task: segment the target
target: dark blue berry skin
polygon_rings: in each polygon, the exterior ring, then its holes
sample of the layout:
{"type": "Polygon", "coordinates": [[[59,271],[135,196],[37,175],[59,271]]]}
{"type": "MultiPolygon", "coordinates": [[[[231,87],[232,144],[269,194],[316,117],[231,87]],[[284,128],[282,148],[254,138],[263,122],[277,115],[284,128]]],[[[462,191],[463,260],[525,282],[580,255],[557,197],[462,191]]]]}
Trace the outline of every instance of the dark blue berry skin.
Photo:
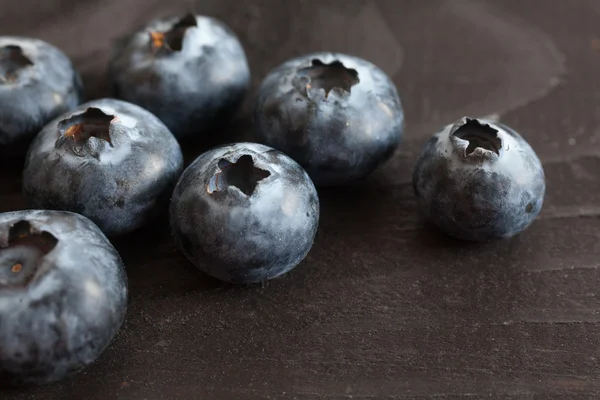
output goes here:
{"type": "Polygon", "coordinates": [[[317,231],[319,216],[319,202],[316,190],[305,171],[294,161],[279,151],[255,143],[238,143],[215,148],[201,155],[186,169],[177,185],[171,201],[170,216],[172,234],[179,248],[190,261],[207,274],[226,282],[243,284],[260,282],[277,277],[289,271],[304,259],[312,246],[317,231]]]}
{"type": "Polygon", "coordinates": [[[0,154],[25,154],[29,142],[50,120],[80,104],[83,96],[81,79],[67,56],[60,50],[52,45],[37,39],[11,36],[0,36],[0,154]]]}
{"type": "Polygon", "coordinates": [[[143,28],[116,43],[110,63],[110,74],[115,97],[137,104],[149,110],[163,121],[178,139],[186,138],[202,140],[203,135],[215,135],[215,130],[230,120],[242,103],[250,83],[250,72],[245,53],[237,37],[224,23],[211,17],[187,15],[183,18],[156,19],[143,28]],[[166,39],[160,39],[160,33],[166,33],[166,39]]]}
{"type": "Polygon", "coordinates": [[[304,167],[317,186],[343,185],[365,177],[392,156],[403,134],[404,116],[401,102],[393,82],[383,71],[369,62],[349,55],[330,53],[316,53],[290,60],[273,70],[262,83],[255,105],[254,114],[257,141],[280,150],[294,159],[304,167]]]}
{"type": "Polygon", "coordinates": [[[107,236],[123,235],[144,226],[168,206],[169,197],[183,169],[183,158],[179,144],[163,123],[149,112],[135,105],[114,99],[101,99],[86,103],[49,123],[33,141],[27,156],[23,177],[23,191],[31,208],[66,210],[82,214],[94,221],[107,236]]]}
{"type": "Polygon", "coordinates": [[[75,213],[55,211],[27,210],[0,214],[0,387],[30,384],[45,384],[68,377],[94,362],[114,338],[122,323],[126,312],[128,291],[127,279],[123,264],[117,252],[97,226],[88,219],[75,213]]]}
{"type": "Polygon", "coordinates": [[[542,165],[536,154],[524,138],[507,126],[484,120],[464,117],[452,125],[446,126],[428,141],[414,171],[413,184],[419,207],[426,218],[450,236],[470,241],[487,241],[514,236],[527,228],[538,215],[542,207],[545,190],[545,177],[542,165]]]}

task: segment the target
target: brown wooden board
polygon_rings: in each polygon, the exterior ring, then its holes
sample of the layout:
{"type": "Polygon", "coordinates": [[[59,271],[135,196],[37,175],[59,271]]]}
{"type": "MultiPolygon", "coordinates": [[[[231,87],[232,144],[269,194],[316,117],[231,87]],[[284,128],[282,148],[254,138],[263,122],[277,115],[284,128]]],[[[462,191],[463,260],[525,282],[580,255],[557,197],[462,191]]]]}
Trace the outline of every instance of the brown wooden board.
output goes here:
{"type": "MultiPolygon", "coordinates": [[[[182,13],[190,9],[222,19],[241,37],[253,71],[253,92],[268,70],[290,57],[317,50],[343,51],[369,59],[392,76],[402,96],[407,120],[405,139],[393,160],[365,181],[348,188],[321,191],[322,219],[315,246],[303,263],[286,276],[258,287],[233,287],[199,274],[175,248],[168,232],[166,218],[128,238],[114,241],[126,264],[130,283],[130,303],[126,321],[114,342],[92,367],[70,380],[43,388],[1,392],[0,399],[388,399],[411,398],[434,399],[492,398],[600,399],[600,2],[596,0],[549,1],[435,0],[334,1],[232,0],[174,1],[140,0],[4,0],[0,2],[0,33],[36,36],[63,48],[81,71],[89,99],[108,95],[106,68],[111,40],[154,17],[182,13]],[[542,158],[547,176],[546,202],[539,218],[526,233],[509,240],[486,244],[468,244],[448,239],[425,225],[418,216],[411,186],[411,171],[420,150],[433,131],[463,115],[497,117],[523,134],[542,158]]],[[[25,207],[20,192],[20,165],[14,164],[0,170],[0,212],[25,207]]],[[[249,131],[250,97],[233,130],[242,137],[249,131]]],[[[187,149],[187,163],[203,149],[187,149]]]]}

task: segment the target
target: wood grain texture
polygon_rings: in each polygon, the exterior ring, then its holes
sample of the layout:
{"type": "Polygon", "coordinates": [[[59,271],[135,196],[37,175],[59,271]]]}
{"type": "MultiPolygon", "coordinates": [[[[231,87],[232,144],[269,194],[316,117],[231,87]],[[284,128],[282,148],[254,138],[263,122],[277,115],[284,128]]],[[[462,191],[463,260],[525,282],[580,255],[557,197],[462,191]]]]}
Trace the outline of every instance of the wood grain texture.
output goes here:
{"type": "MultiPolygon", "coordinates": [[[[198,273],[173,247],[165,218],[132,237],[114,242],[127,265],[131,294],[127,320],[113,344],[91,368],[71,380],[42,388],[0,393],[1,399],[460,399],[491,398],[514,399],[600,399],[600,197],[600,53],[598,49],[600,10],[597,0],[549,1],[435,0],[329,1],[227,0],[182,1],[134,0],[1,1],[0,33],[38,36],[66,50],[82,73],[89,99],[108,95],[105,74],[111,40],[153,17],[191,10],[221,18],[237,32],[246,48],[253,74],[253,91],[269,69],[291,56],[318,50],[342,51],[368,58],[392,75],[403,98],[407,120],[406,137],[394,159],[368,179],[350,188],[321,191],[322,219],[316,243],[306,260],[288,275],[258,287],[239,288],[221,284],[198,273]],[[437,128],[463,115],[492,116],[522,132],[542,157],[548,180],[546,203],[538,221],[525,233],[511,240],[475,245],[450,240],[425,225],[418,217],[410,183],[412,167],[424,142],[437,128]]],[[[23,208],[18,163],[0,169],[0,212],[23,208]]],[[[251,96],[233,128],[234,134],[247,137],[251,96]]],[[[187,149],[188,163],[202,149],[187,149]]]]}

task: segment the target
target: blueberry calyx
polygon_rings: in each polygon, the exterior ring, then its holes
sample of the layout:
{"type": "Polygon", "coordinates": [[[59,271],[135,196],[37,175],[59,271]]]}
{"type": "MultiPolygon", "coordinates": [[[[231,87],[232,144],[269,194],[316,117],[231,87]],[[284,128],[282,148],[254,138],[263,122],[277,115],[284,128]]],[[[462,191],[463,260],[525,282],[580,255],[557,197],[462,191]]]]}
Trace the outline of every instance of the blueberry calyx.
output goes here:
{"type": "Polygon", "coordinates": [[[248,197],[252,196],[256,188],[261,181],[271,175],[269,171],[256,167],[253,161],[252,156],[248,155],[241,155],[236,162],[231,162],[223,158],[219,160],[217,165],[219,170],[210,179],[206,188],[209,194],[220,191],[224,191],[230,186],[235,187],[248,197]]]}
{"type": "Polygon", "coordinates": [[[492,159],[500,156],[503,145],[498,129],[485,122],[479,120],[475,118],[464,117],[455,123],[450,130],[450,137],[456,149],[466,158],[471,157],[492,159]]]}
{"type": "Polygon", "coordinates": [[[328,98],[329,94],[332,90],[337,89],[350,95],[352,87],[360,82],[357,70],[345,67],[341,61],[337,60],[327,64],[318,59],[312,59],[311,66],[298,69],[297,76],[302,79],[308,96],[308,91],[312,88],[325,90],[325,98],[328,98]]]}
{"type": "Polygon", "coordinates": [[[168,53],[181,51],[183,47],[183,40],[188,28],[197,27],[197,22],[196,18],[193,14],[189,13],[172,26],[170,30],[163,32],[150,32],[150,42],[152,50],[156,52],[163,52],[168,53]]]}
{"type": "Polygon", "coordinates": [[[15,287],[24,287],[32,280],[41,264],[42,258],[56,247],[58,240],[55,236],[46,231],[37,231],[28,221],[22,220],[12,225],[9,230],[7,241],[4,243],[0,242],[0,288],[15,287]]]}
{"type": "Polygon", "coordinates": [[[94,107],[89,107],[85,112],[74,115],[69,118],[61,120],[58,124],[58,129],[61,135],[56,142],[56,148],[59,148],[70,139],[75,145],[79,145],[83,144],[93,137],[106,141],[112,148],[113,145],[110,134],[110,124],[116,120],[116,116],[107,114],[98,108],[94,107]]]}
{"type": "Polygon", "coordinates": [[[33,62],[29,58],[24,55],[21,47],[16,45],[7,45],[0,48],[0,84],[13,83],[17,80],[17,73],[22,69],[33,65],[33,62]]]}

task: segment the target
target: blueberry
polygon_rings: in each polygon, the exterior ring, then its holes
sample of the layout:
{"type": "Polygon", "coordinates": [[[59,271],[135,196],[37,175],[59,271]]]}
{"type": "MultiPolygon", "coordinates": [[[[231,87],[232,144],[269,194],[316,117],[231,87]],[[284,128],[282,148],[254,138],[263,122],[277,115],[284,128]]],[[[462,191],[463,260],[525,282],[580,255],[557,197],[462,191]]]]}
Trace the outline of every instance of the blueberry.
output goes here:
{"type": "Polygon", "coordinates": [[[170,195],[183,169],[183,158],[179,144],[163,123],[149,112],[135,105],[112,99],[101,99],[86,103],[49,123],[34,140],[28,153],[23,178],[23,188],[26,199],[32,208],[53,209],[77,212],[90,218],[109,236],[121,235],[142,227],[167,207],[170,195]]]}
{"type": "Polygon", "coordinates": [[[397,147],[403,132],[404,117],[401,102],[394,84],[384,72],[370,62],[348,55],[329,53],[315,53],[288,61],[270,72],[260,87],[254,110],[257,140],[287,154],[303,166],[317,186],[337,185],[346,184],[368,175],[391,156],[397,147]]]}
{"type": "Polygon", "coordinates": [[[312,246],[316,234],[319,217],[319,200],[314,186],[306,173],[296,162],[277,150],[256,143],[237,143],[215,148],[201,155],[185,170],[176,187],[171,201],[170,216],[172,234],[178,246],[190,261],[206,273],[221,280],[234,283],[254,283],[278,277],[295,267],[307,254],[312,246]]]}
{"type": "Polygon", "coordinates": [[[89,365],[102,353],[114,337],[123,322],[127,305],[127,279],[122,262],[116,250],[95,224],[83,216],[71,212],[28,210],[0,214],[0,386],[47,383],[68,377],[89,365]]]}
{"type": "Polygon", "coordinates": [[[213,18],[188,14],[182,18],[156,19],[141,29],[116,43],[110,62],[110,74],[115,96],[146,108],[159,117],[169,128],[178,139],[189,137],[200,138],[210,133],[230,119],[240,106],[249,87],[250,73],[245,53],[236,35],[222,22],[213,18]]]}
{"type": "Polygon", "coordinates": [[[33,38],[0,36],[0,149],[5,153],[25,153],[29,142],[42,128],[48,122],[59,115],[77,106],[82,100],[82,83],[70,60],[61,50],[45,42],[33,38]]]}
{"type": "Polygon", "coordinates": [[[528,227],[540,212],[545,192],[545,177],[542,165],[534,151],[523,137],[507,126],[480,119],[464,117],[453,124],[446,126],[428,141],[414,171],[413,184],[419,206],[425,217],[449,235],[465,240],[484,241],[514,236],[528,227]]]}

